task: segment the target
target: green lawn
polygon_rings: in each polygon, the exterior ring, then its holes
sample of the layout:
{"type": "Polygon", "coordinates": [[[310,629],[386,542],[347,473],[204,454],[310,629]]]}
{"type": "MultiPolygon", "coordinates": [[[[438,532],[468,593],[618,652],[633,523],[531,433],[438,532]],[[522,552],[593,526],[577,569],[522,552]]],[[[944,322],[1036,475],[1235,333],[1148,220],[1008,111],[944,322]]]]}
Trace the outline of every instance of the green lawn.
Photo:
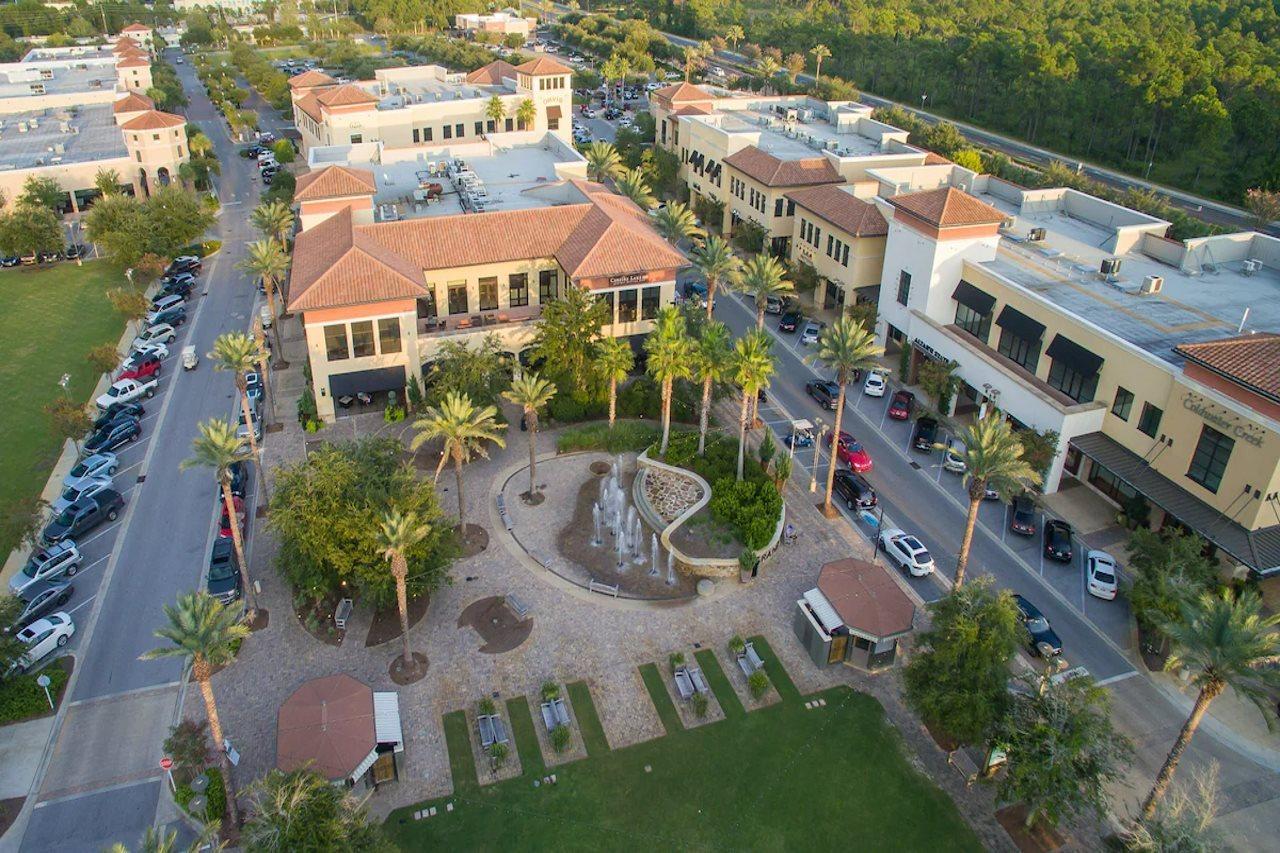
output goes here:
{"type": "Polygon", "coordinates": [[[643,681],[666,732],[670,734],[681,731],[683,726],[678,713],[663,683],[663,676],[654,663],[644,665],[639,668],[643,681]]]}
{"type": "Polygon", "coordinates": [[[605,734],[588,687],[585,682],[580,681],[567,684],[566,688],[584,744],[590,756],[602,755],[608,752],[609,748],[605,734]]]}
{"type": "MultiPolygon", "coordinates": [[[[4,451],[0,455],[0,510],[18,498],[40,492],[61,449],[61,441],[51,433],[42,408],[61,391],[57,383],[64,372],[71,375],[67,393],[74,399],[87,401],[99,377],[85,359],[92,347],[117,340],[123,330],[123,320],[114,312],[104,294],[109,289],[126,283],[117,269],[103,261],[92,261],[80,267],[67,261],[45,269],[7,269],[0,272],[0,296],[5,310],[0,311],[0,400],[0,433],[5,439],[4,451]]],[[[16,544],[0,535],[0,560],[16,544]]]]}
{"type": "MultiPolygon", "coordinates": [[[[823,692],[827,706],[807,711],[783,675],[782,703],[689,730],[680,729],[660,738],[555,768],[558,785],[533,787],[534,774],[479,788],[473,771],[455,767],[455,796],[395,811],[387,821],[388,832],[403,850],[634,850],[639,847],[724,850],[861,849],[884,850],[982,850],[981,845],[943,792],[911,767],[901,752],[900,739],[875,699],[843,687],[823,692]],[[415,822],[413,810],[437,805],[437,816],[415,822]]],[[[593,729],[598,724],[581,695],[581,682],[569,686],[577,717],[593,729]]],[[[698,658],[719,697],[732,690],[723,672],[698,658]]],[[[444,717],[451,757],[455,752],[456,722],[453,714],[444,717]]],[[[515,720],[517,700],[507,703],[515,720]]],[[[596,731],[586,737],[598,746],[596,731]]]]}

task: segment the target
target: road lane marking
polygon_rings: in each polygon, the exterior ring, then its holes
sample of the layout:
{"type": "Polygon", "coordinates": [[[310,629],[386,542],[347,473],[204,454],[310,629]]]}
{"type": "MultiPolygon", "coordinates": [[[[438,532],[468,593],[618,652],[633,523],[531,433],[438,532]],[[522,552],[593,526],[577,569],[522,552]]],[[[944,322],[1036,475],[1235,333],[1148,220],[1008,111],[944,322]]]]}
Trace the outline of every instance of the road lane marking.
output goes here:
{"type": "Polygon", "coordinates": [[[1134,669],[1126,672],[1103,679],[1095,682],[1097,686],[1105,686],[1129,679],[1140,674],[1138,670],[1134,669]]]}

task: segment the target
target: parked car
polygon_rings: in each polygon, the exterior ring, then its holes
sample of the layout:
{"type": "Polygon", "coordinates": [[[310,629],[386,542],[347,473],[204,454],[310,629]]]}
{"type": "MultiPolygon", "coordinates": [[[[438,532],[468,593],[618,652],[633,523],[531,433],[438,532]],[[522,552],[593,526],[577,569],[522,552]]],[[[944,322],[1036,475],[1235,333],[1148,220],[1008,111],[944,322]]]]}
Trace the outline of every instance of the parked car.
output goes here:
{"type": "Polygon", "coordinates": [[[905,420],[909,419],[914,408],[914,393],[904,390],[899,390],[892,396],[888,412],[888,417],[897,420],[905,420]]]}
{"type": "Polygon", "coordinates": [[[85,477],[89,477],[102,475],[113,476],[118,469],[118,460],[114,453],[96,453],[83,458],[73,466],[70,472],[64,477],[63,484],[65,485],[85,477]]]}
{"type": "Polygon", "coordinates": [[[1118,585],[1118,567],[1116,561],[1109,553],[1099,550],[1091,550],[1087,552],[1086,563],[1087,592],[1095,597],[1106,600],[1113,600],[1117,597],[1118,585]]]}
{"type": "Polygon", "coordinates": [[[62,259],[62,253],[58,251],[41,250],[37,255],[37,261],[41,264],[52,263],[62,259]]]}
{"type": "MultiPolygon", "coordinates": [[[[866,473],[873,469],[873,462],[864,447],[851,434],[841,430],[836,450],[837,458],[856,473],[866,473]]],[[[833,437],[828,436],[828,444],[833,443],[833,437]]]]}
{"type": "Polygon", "coordinates": [[[853,510],[871,508],[877,506],[878,500],[875,491],[864,477],[848,469],[838,469],[834,476],[834,492],[844,499],[849,509],[853,510]]]}
{"type": "Polygon", "coordinates": [[[23,604],[23,609],[9,628],[10,632],[17,631],[49,613],[65,606],[72,596],[75,588],[69,583],[59,583],[37,588],[37,584],[25,591],[18,597],[23,604]]]}
{"type": "Polygon", "coordinates": [[[162,287],[185,284],[193,286],[196,280],[194,271],[190,270],[179,270],[172,273],[166,274],[161,281],[162,287]]]}
{"type": "Polygon", "coordinates": [[[123,364],[127,366],[134,357],[144,357],[148,355],[154,354],[163,359],[168,357],[169,353],[168,346],[164,343],[156,342],[145,345],[134,350],[123,364]]]}
{"type": "Polygon", "coordinates": [[[781,297],[771,295],[766,297],[765,312],[767,314],[782,315],[786,304],[781,297]]]}
{"type": "Polygon", "coordinates": [[[805,389],[808,394],[825,409],[834,411],[838,400],[839,386],[834,381],[820,380],[806,382],[805,389]]]}
{"type": "Polygon", "coordinates": [[[1035,505],[1031,497],[1025,493],[1014,498],[1012,505],[1012,514],[1010,524],[1010,530],[1015,533],[1026,536],[1032,536],[1036,533],[1035,510],[1035,505]]]}
{"type": "Polygon", "coordinates": [[[263,387],[261,376],[257,371],[250,371],[245,374],[246,388],[246,393],[256,412],[260,409],[262,402],[263,387]]]}
{"type": "Polygon", "coordinates": [[[1072,542],[1072,528],[1068,523],[1059,519],[1050,519],[1045,521],[1043,545],[1044,556],[1059,562],[1070,563],[1073,557],[1072,542]]]}
{"type": "Polygon", "coordinates": [[[131,344],[131,349],[137,349],[152,343],[171,343],[176,337],[176,331],[170,324],[158,324],[149,327],[135,337],[131,344]]]}
{"type": "Polygon", "coordinates": [[[880,549],[902,569],[914,577],[924,577],[934,572],[935,564],[931,555],[919,539],[899,529],[889,529],[881,533],[878,542],[880,549]]]}
{"type": "Polygon", "coordinates": [[[37,548],[28,558],[22,569],[14,574],[9,580],[10,591],[17,594],[22,590],[40,582],[52,580],[63,576],[72,577],[78,572],[83,557],[74,541],[68,539],[46,547],[37,548]]]}
{"type": "Polygon", "coordinates": [[[869,372],[863,386],[864,394],[871,397],[883,397],[886,392],[887,384],[884,375],[874,370],[869,372]]]}
{"type": "Polygon", "coordinates": [[[182,304],[168,309],[157,312],[153,312],[154,316],[148,315],[148,322],[155,323],[162,323],[177,327],[182,326],[185,322],[187,318],[187,309],[182,304]]]}
{"type": "Polygon", "coordinates": [[[943,457],[943,469],[953,473],[964,474],[967,470],[967,465],[965,459],[966,447],[959,439],[952,437],[947,442],[943,457]]]}
{"type": "MultiPolygon", "coordinates": [[[[230,538],[233,536],[230,518],[227,512],[225,501],[220,500],[219,503],[221,507],[219,526],[219,538],[230,538]]],[[[233,504],[235,513],[242,531],[245,518],[244,502],[242,498],[238,497],[233,497],[233,504]]]]}
{"type": "Polygon", "coordinates": [[[228,538],[218,538],[214,542],[210,556],[206,583],[207,593],[227,605],[241,597],[241,574],[235,555],[233,541],[228,538]]]}
{"type": "Polygon", "coordinates": [[[85,252],[85,247],[80,244],[70,244],[64,252],[64,257],[69,260],[75,260],[81,258],[85,252]]]}
{"type": "Polygon", "coordinates": [[[1029,633],[1028,651],[1033,655],[1048,658],[1062,654],[1062,642],[1041,611],[1020,594],[1014,594],[1014,598],[1021,615],[1022,620],[1029,633]]]}
{"type": "Polygon", "coordinates": [[[140,381],[160,374],[162,366],[162,360],[157,356],[153,354],[137,360],[118,374],[115,381],[134,379],[140,381]]]}
{"type": "Polygon", "coordinates": [[[789,311],[781,316],[778,326],[779,331],[790,333],[794,333],[797,329],[800,322],[804,319],[802,313],[795,311],[789,311]]]}
{"type": "Polygon", "coordinates": [[[20,256],[5,256],[0,258],[0,267],[10,268],[19,266],[22,260],[20,256]]]}
{"type": "MultiPolygon", "coordinates": [[[[242,461],[234,462],[230,467],[231,481],[230,486],[233,496],[242,498],[244,495],[248,477],[248,467],[246,463],[242,461]]],[[[219,482],[216,486],[216,495],[218,499],[222,499],[221,486],[219,482]]]]}
{"type": "Polygon", "coordinates": [[[161,290],[157,295],[157,299],[164,297],[175,295],[181,297],[184,301],[189,299],[195,284],[194,280],[183,280],[166,283],[162,286],[161,290]]]}
{"type": "Polygon", "coordinates": [[[105,489],[93,495],[81,498],[65,509],[46,525],[41,535],[43,544],[50,545],[63,540],[79,536],[106,521],[115,521],[124,507],[124,499],[117,490],[105,489]]]}
{"type": "Polygon", "coordinates": [[[158,320],[159,315],[173,308],[182,307],[185,300],[181,294],[159,294],[153,299],[150,309],[143,319],[144,323],[148,327],[159,325],[162,321],[158,320]]]}
{"type": "Polygon", "coordinates": [[[917,420],[914,429],[912,446],[916,451],[933,452],[939,426],[938,421],[932,418],[922,417],[917,420]]]}
{"type": "Polygon", "coordinates": [[[75,632],[74,624],[67,613],[57,612],[33,622],[18,633],[17,638],[27,646],[27,650],[15,665],[21,671],[28,671],[37,663],[56,649],[66,645],[75,632]]]}
{"type": "Polygon", "coordinates": [[[137,401],[115,403],[104,410],[100,410],[99,416],[95,418],[93,430],[97,431],[108,424],[121,420],[121,415],[136,418],[140,420],[145,413],[142,403],[137,401]]]}
{"type": "Polygon", "coordinates": [[[92,435],[84,443],[83,450],[92,453],[115,450],[123,445],[136,440],[141,436],[140,420],[134,418],[126,418],[119,421],[114,421],[92,435]]]}
{"type": "Polygon", "coordinates": [[[800,344],[805,346],[816,343],[825,324],[811,320],[806,323],[800,335],[800,344]]]}
{"type": "Polygon", "coordinates": [[[113,480],[110,476],[100,475],[99,476],[82,478],[64,487],[61,493],[51,504],[51,511],[56,514],[61,512],[82,497],[88,497],[112,486],[113,480]]]}
{"type": "Polygon", "coordinates": [[[153,396],[158,385],[158,378],[154,373],[150,376],[139,378],[128,378],[115,381],[106,392],[98,397],[95,402],[99,409],[105,411],[117,404],[130,402],[144,397],[149,398],[153,396]]]}
{"type": "Polygon", "coordinates": [[[172,260],[166,269],[165,274],[170,275],[181,273],[189,273],[194,275],[199,272],[202,266],[202,262],[199,257],[190,255],[176,257],[172,260]]]}

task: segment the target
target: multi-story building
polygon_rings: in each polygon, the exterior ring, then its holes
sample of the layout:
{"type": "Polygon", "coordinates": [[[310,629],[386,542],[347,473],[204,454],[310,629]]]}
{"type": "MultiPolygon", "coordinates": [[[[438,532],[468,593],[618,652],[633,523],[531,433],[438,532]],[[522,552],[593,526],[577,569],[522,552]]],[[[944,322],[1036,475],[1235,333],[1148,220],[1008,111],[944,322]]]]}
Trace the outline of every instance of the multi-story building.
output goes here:
{"type": "Polygon", "coordinates": [[[660,308],[674,300],[676,273],[688,260],[656,234],[647,215],[628,200],[586,180],[585,159],[554,132],[516,130],[483,140],[463,138],[448,145],[395,147],[379,141],[311,149],[308,172],[297,181],[300,226],[287,298],[289,310],[300,314],[306,337],[313,385],[320,416],[332,420],[338,405],[359,393],[397,392],[430,363],[444,340],[474,345],[492,334],[506,353],[517,356],[531,344],[544,307],[570,287],[585,289],[610,307],[605,333],[619,337],[647,335],[660,308]]]}
{"type": "Polygon", "coordinates": [[[152,187],[169,183],[189,157],[183,117],[157,111],[145,92],[152,86],[150,58],[140,42],[123,35],[113,45],[34,49],[17,62],[0,64],[0,193],[12,203],[30,177],[55,179],[68,193],[63,212],[76,212],[96,195],[95,179],[102,170],[114,170],[125,188],[142,195],[152,187]]]}
{"type": "Polygon", "coordinates": [[[505,10],[486,14],[470,13],[455,15],[455,29],[469,33],[491,33],[503,36],[516,34],[527,38],[536,28],[537,22],[535,18],[522,17],[513,10],[505,10]]]}
{"type": "Polygon", "coordinates": [[[565,140],[571,139],[572,70],[548,57],[540,57],[517,67],[499,60],[467,74],[453,73],[438,65],[379,69],[374,80],[343,84],[316,70],[305,72],[290,79],[295,121],[300,132],[305,154],[311,147],[380,142],[391,148],[421,147],[425,150],[437,146],[491,138],[500,143],[502,134],[525,130],[551,133],[565,140]],[[494,98],[504,106],[503,118],[498,119],[489,114],[494,98]],[[531,107],[527,127],[521,123],[521,106],[527,101],[531,107]]]}

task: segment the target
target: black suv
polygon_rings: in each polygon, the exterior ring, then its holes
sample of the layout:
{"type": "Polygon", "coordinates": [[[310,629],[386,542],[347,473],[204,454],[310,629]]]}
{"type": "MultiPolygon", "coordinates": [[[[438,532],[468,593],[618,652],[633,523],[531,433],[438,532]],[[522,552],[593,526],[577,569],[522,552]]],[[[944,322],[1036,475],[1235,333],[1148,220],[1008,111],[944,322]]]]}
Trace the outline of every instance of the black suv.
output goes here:
{"type": "Polygon", "coordinates": [[[1015,498],[1012,505],[1013,512],[1010,522],[1010,530],[1015,533],[1026,536],[1032,536],[1036,533],[1035,505],[1030,496],[1023,494],[1015,498]]]}
{"type": "Polygon", "coordinates": [[[939,425],[937,420],[923,416],[916,421],[912,443],[912,448],[918,451],[932,452],[937,439],[939,425]]]}
{"type": "Polygon", "coordinates": [[[1072,542],[1072,528],[1067,522],[1057,519],[1046,520],[1044,532],[1044,556],[1060,562],[1070,563],[1073,557],[1072,542]]]}
{"type": "Polygon", "coordinates": [[[131,419],[139,420],[144,412],[142,404],[133,402],[121,403],[102,413],[93,421],[92,430],[98,432],[109,426],[115,425],[117,422],[131,419]]]}
{"type": "Polygon", "coordinates": [[[875,491],[864,477],[848,469],[838,469],[834,476],[834,490],[846,503],[850,510],[862,509],[875,507],[878,501],[875,491]]]}
{"type": "Polygon", "coordinates": [[[1062,641],[1051,627],[1048,620],[1038,608],[1019,594],[1014,594],[1014,598],[1025,626],[1030,636],[1028,650],[1033,656],[1054,657],[1062,654],[1062,641]]]}
{"type": "Polygon", "coordinates": [[[838,400],[839,392],[839,387],[835,382],[823,380],[806,382],[805,390],[813,399],[826,409],[834,411],[838,400]]]}
{"type": "Polygon", "coordinates": [[[783,332],[794,333],[797,329],[800,322],[804,319],[803,314],[797,311],[789,311],[782,316],[779,322],[778,329],[783,332]]]}
{"type": "Polygon", "coordinates": [[[207,581],[207,593],[227,605],[241,596],[241,575],[235,555],[233,541],[226,538],[217,538],[211,551],[207,581]]]}
{"type": "Polygon", "coordinates": [[[133,441],[141,436],[140,420],[133,417],[125,417],[121,419],[113,421],[94,433],[85,443],[83,447],[83,452],[89,454],[114,450],[129,442],[133,441]]]}
{"type": "Polygon", "coordinates": [[[115,521],[124,505],[123,497],[113,489],[105,489],[96,494],[78,499],[46,525],[41,535],[42,543],[49,545],[80,535],[106,521],[115,521]]]}

